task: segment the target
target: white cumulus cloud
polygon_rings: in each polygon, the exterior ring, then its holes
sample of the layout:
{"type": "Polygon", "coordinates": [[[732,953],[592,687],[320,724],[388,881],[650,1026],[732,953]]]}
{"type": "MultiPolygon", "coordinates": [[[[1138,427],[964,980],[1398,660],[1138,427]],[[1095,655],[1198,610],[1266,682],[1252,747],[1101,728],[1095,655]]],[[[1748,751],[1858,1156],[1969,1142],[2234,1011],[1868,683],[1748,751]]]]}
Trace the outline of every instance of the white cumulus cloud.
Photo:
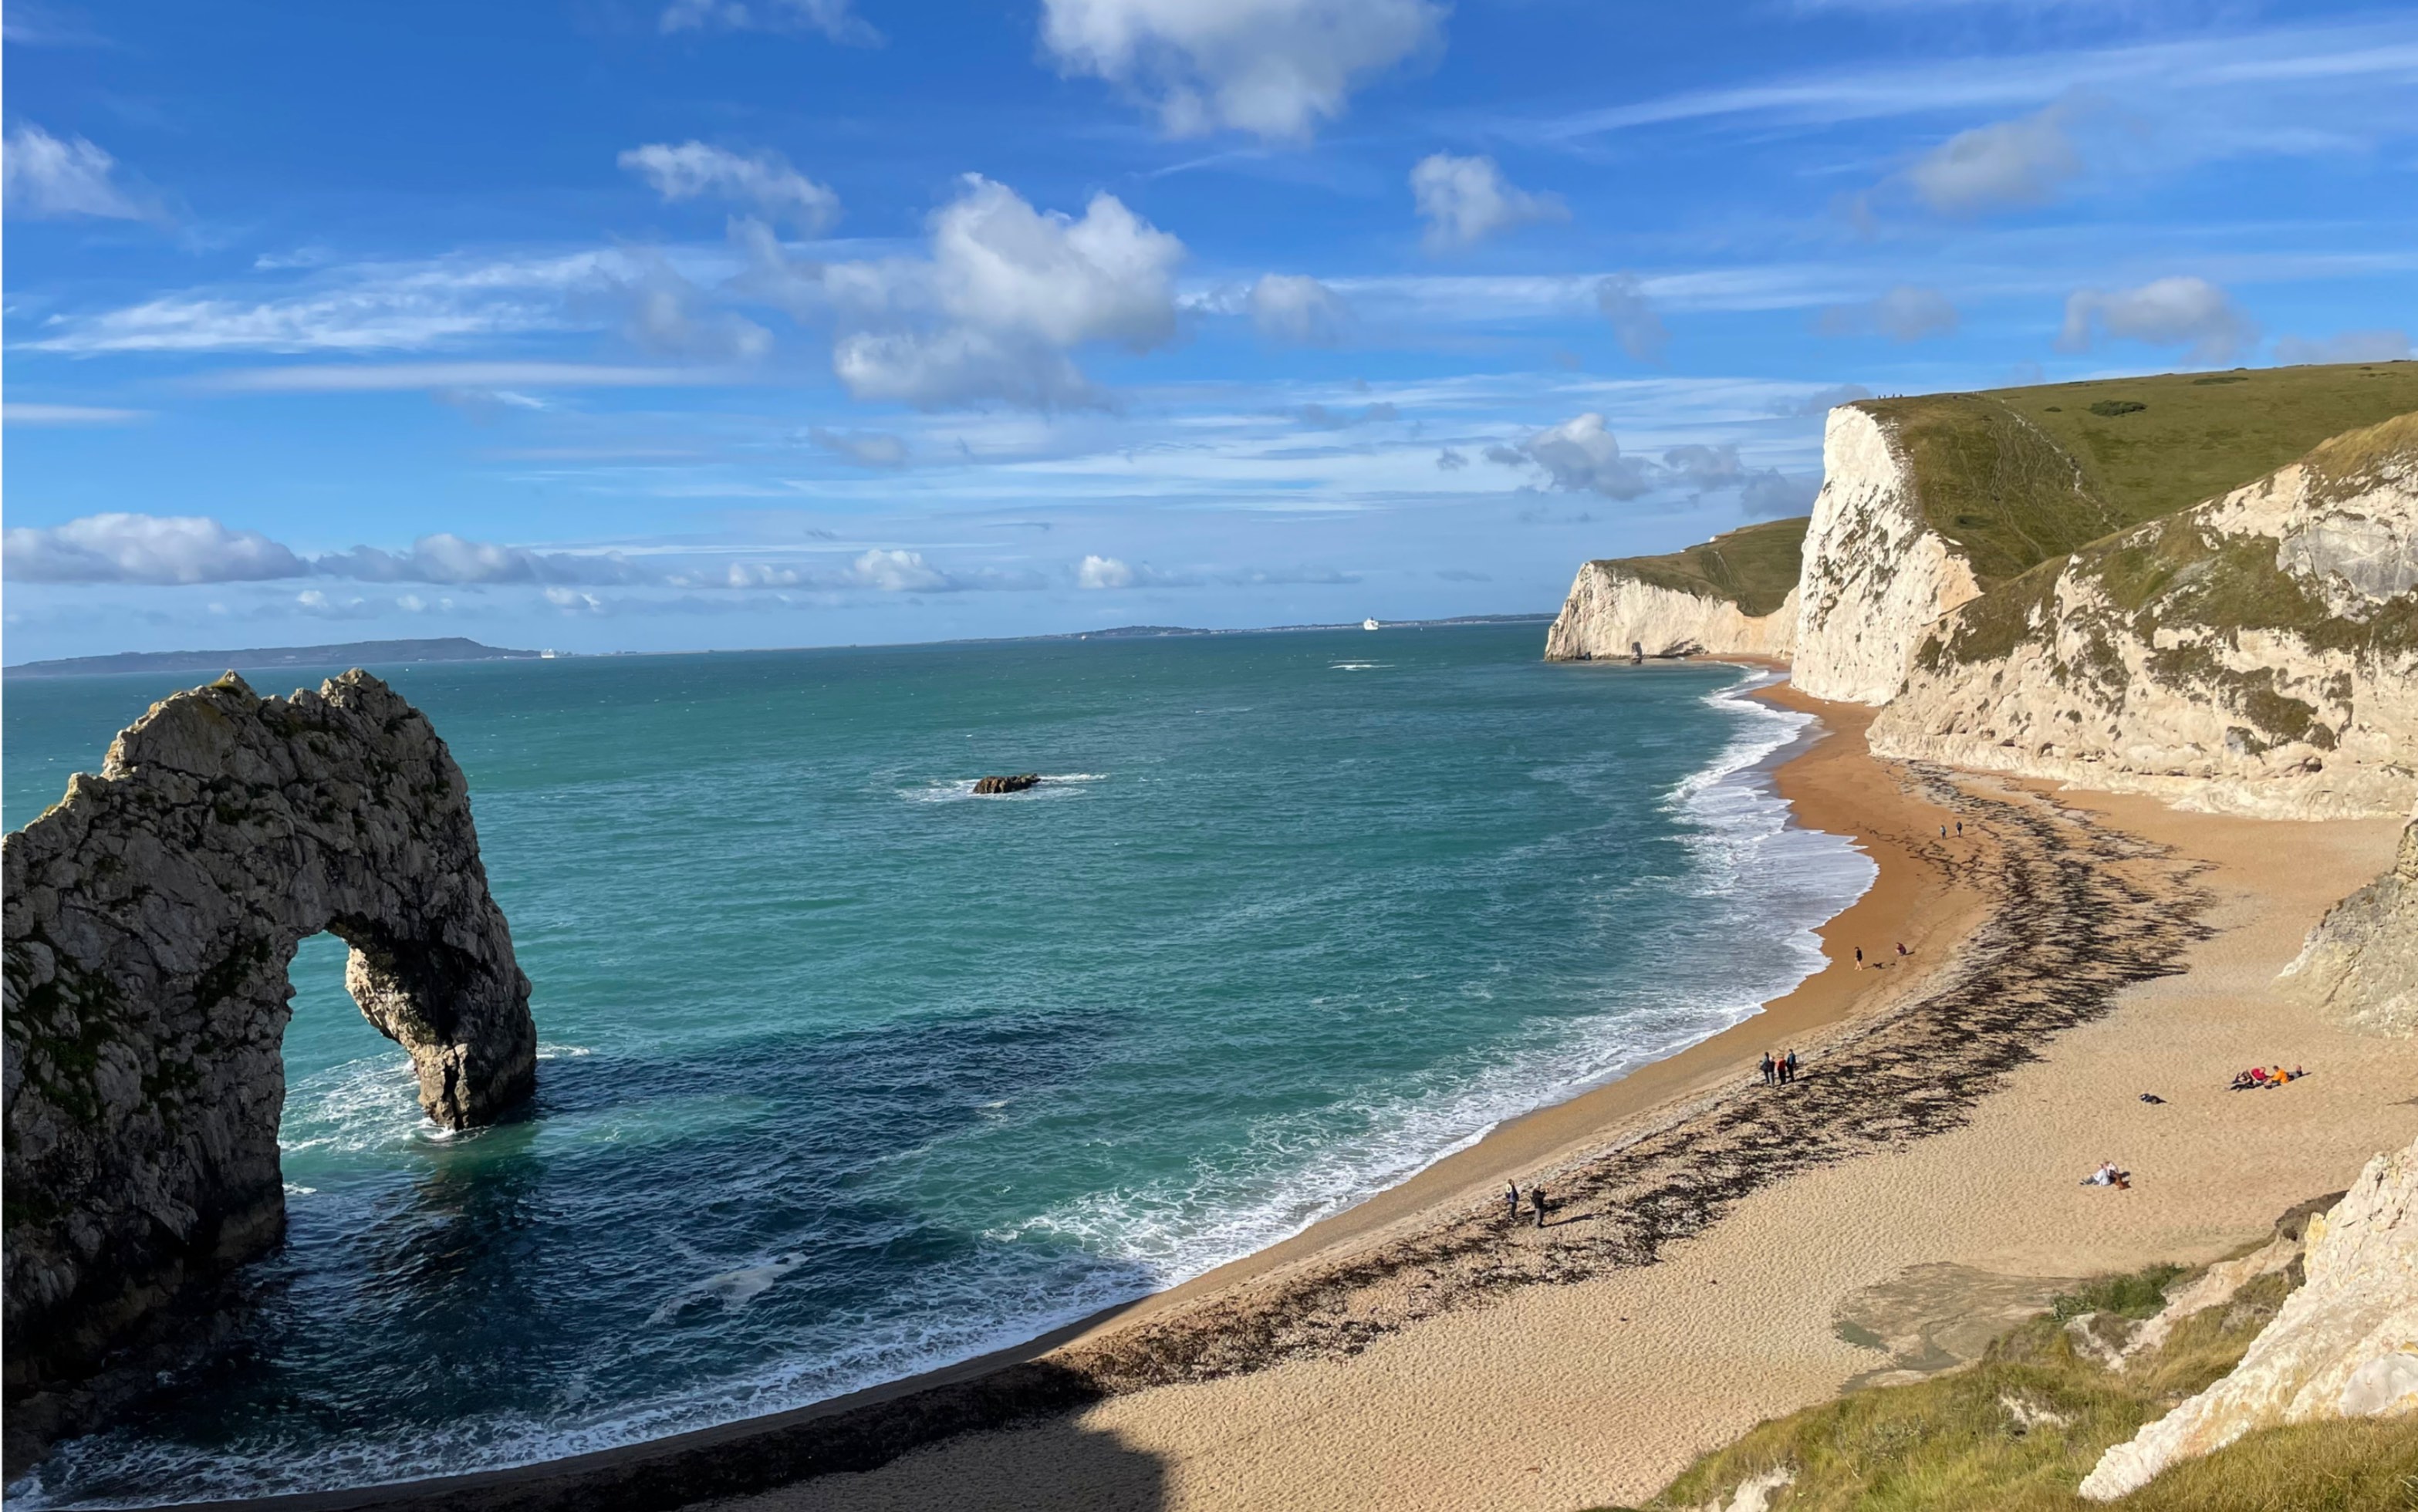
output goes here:
{"type": "Polygon", "coordinates": [[[12,527],[5,531],[5,572],[9,579],[33,582],[185,584],[269,580],[307,575],[308,566],[286,547],[253,530],[232,530],[209,517],[113,512],[83,517],[59,526],[12,527]]]}
{"type": "Polygon", "coordinates": [[[1409,176],[1418,215],[1429,222],[1422,242],[1432,252],[1468,247],[1492,234],[1530,221],[1568,219],[1568,209],[1556,195],[1531,193],[1508,184],[1492,157],[1462,157],[1439,152],[1418,161],[1409,176]]]}
{"type": "Polygon", "coordinates": [[[1271,273],[1262,276],[1250,289],[1247,304],[1256,331],[1267,340],[1300,345],[1327,347],[1337,345],[1347,336],[1354,321],[1349,302],[1330,287],[1311,276],[1271,273]]]}
{"type": "Polygon", "coordinates": [[[157,219],[159,207],[130,192],[116,181],[116,163],[110,153],[82,136],[57,137],[28,122],[8,132],[0,152],[0,197],[9,213],[38,218],[84,217],[124,220],[157,219]]]}
{"type": "Polygon", "coordinates": [[[952,578],[927,562],[920,551],[875,548],[866,550],[852,563],[851,575],[855,582],[885,592],[946,591],[958,587],[952,578]]]}
{"type": "Polygon", "coordinates": [[[1572,492],[1591,492],[1615,499],[1633,499],[1651,490],[1658,481],[1654,465],[1645,459],[1624,456],[1602,414],[1588,412],[1531,435],[1516,449],[1493,449],[1489,456],[1496,461],[1523,461],[1543,468],[1555,488],[1572,492]]]}
{"type": "Polygon", "coordinates": [[[824,270],[823,284],[845,333],[834,344],[834,369],[855,396],[934,406],[1000,401],[1039,408],[1094,404],[1097,396],[1067,353],[1084,344],[1106,343],[1142,352],[1172,341],[1177,329],[1174,274],[1186,252],[1182,242],[1141,220],[1111,194],[1095,194],[1080,219],[1039,211],[1003,185],[970,175],[960,196],[933,216],[930,257],[834,264],[824,270]]]}
{"type": "Polygon", "coordinates": [[[2082,157],[2070,131],[2078,107],[2071,101],[2060,101],[2035,114],[1959,132],[1915,162],[1907,171],[1906,179],[1930,209],[1946,216],[1969,217],[1998,209],[2044,204],[2083,170],[2082,157]]]}
{"type": "Polygon", "coordinates": [[[765,215],[789,222],[803,236],[816,237],[838,221],[842,209],[836,192],[794,169],[779,152],[765,151],[746,156],[694,140],[681,145],[652,144],[623,151],[617,160],[623,169],[638,174],[668,203],[709,196],[750,205],[765,215]]]}
{"type": "Polygon", "coordinates": [[[2058,348],[2072,353],[2089,349],[2097,332],[2150,345],[2186,346],[2190,359],[2210,364],[2228,360],[2257,341],[2257,326],[2220,286],[2196,277],[2169,277],[2124,290],[2076,289],[2068,298],[2058,348]]]}
{"type": "Polygon", "coordinates": [[[1272,139],[1299,139],[1341,115],[1354,87],[1439,41],[1446,8],[1431,0],[1044,0],[1041,38],[1064,73],[1098,77],[1151,101],[1170,133],[1186,135],[1232,128],[1272,139]]]}
{"type": "Polygon", "coordinates": [[[1077,567],[1077,582],[1079,588],[1100,590],[1120,589],[1133,587],[1139,580],[1139,574],[1132,565],[1119,558],[1087,554],[1077,567]]]}

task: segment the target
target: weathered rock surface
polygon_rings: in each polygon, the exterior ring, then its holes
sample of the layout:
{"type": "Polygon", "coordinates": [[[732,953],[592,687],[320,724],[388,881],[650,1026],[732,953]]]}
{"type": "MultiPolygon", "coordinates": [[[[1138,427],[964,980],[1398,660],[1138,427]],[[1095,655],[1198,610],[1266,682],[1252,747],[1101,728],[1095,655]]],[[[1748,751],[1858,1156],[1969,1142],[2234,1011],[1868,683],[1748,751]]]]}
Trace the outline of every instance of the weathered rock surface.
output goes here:
{"type": "Polygon", "coordinates": [[[2285,970],[2282,979],[2288,990],[2321,1005],[2356,1030],[2403,1038],[2418,1033],[2418,812],[2403,830],[2394,868],[2330,909],[2312,933],[2301,955],[2285,970]]]}
{"type": "Polygon", "coordinates": [[[2079,1488],[2091,1500],[2111,1501],[2146,1485],[2168,1465],[2214,1451],[2260,1428],[2322,1419],[2418,1413],[2418,1145],[2373,1160],[2334,1209],[2306,1227],[2305,1283],[2290,1296],[2230,1374],[2105,1454],[2079,1488]]]}
{"type": "Polygon", "coordinates": [[[1880,706],[1897,694],[1927,630],[1941,615],[1980,595],[1982,588],[1961,550],[1926,522],[1912,472],[1879,418],[1852,404],[1829,410],[1824,439],[1825,478],[1804,542],[1793,680],[1804,693],[1821,698],[1880,706]]]}
{"type": "Polygon", "coordinates": [[[1746,613],[1734,602],[1645,583],[1613,559],[1583,563],[1564,605],[1548,633],[1545,658],[1556,661],[1629,659],[1635,652],[1650,658],[1739,654],[1786,659],[1794,653],[1798,598],[1792,591],[1776,611],[1756,617],[1746,613]]]}
{"type": "Polygon", "coordinates": [[[99,775],[77,774],[61,802],[5,843],[6,1324],[11,1419],[47,1390],[86,1373],[185,1287],[264,1251],[282,1236],[284,1214],[277,1139],[285,1087],[280,1044],[289,1015],[287,968],[300,939],[329,930],[352,946],[346,984],[370,1022],[410,1052],[427,1116],[452,1128],[491,1121],[532,1091],[536,1037],[504,917],[488,893],[463,774],[426,719],[378,680],[356,670],[288,699],[260,698],[237,677],[163,700],[115,740],[99,775]]]}
{"type": "Polygon", "coordinates": [[[1037,773],[1023,773],[1003,775],[988,775],[978,779],[973,788],[974,794],[980,796],[1009,794],[1026,791],[1037,786],[1041,779],[1037,773]]]}
{"type": "MultiPolygon", "coordinates": [[[[2013,578],[1921,633],[1910,677],[1870,730],[1878,754],[2061,780],[2084,787],[2150,792],[2182,807],[2275,817],[2402,816],[2418,798],[2418,415],[2329,440],[2303,460],[2219,498],[2130,529],[2013,578]]],[[[1800,635],[1799,684],[1813,640],[1800,635]]]]}

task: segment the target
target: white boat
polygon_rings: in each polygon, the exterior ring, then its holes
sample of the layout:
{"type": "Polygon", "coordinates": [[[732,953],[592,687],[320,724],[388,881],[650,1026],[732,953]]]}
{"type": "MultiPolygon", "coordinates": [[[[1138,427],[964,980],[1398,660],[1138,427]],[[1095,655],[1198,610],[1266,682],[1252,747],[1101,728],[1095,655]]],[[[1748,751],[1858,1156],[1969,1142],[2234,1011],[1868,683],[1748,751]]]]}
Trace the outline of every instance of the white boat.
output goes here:
{"type": "Polygon", "coordinates": [[[1366,631],[1373,632],[1382,629],[1380,621],[1373,618],[1364,619],[1362,628],[1366,631]]]}

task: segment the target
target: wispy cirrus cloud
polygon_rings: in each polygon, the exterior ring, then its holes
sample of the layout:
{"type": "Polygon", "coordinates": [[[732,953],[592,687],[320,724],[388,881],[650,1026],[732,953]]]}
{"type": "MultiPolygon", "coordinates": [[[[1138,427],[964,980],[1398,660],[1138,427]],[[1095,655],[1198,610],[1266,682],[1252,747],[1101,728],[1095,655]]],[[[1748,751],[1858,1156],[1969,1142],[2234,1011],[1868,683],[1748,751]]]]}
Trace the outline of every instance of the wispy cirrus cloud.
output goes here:
{"type": "MultiPolygon", "coordinates": [[[[1922,59],[1879,67],[1828,69],[1751,84],[1683,91],[1558,115],[1491,118],[1482,129],[1507,139],[1548,145],[1645,128],[1688,123],[1782,123],[1809,126],[2038,107],[2082,89],[2127,101],[2147,94],[2185,95],[2225,91],[2237,110],[2251,104],[2243,91],[2259,86],[2309,86],[2325,91],[2349,112],[2418,81],[2418,22],[2405,15],[2368,16],[2330,23],[2237,30],[2109,46],[1922,59]]],[[[2371,127],[2390,126],[2390,115],[2368,120],[2371,127]]]]}
{"type": "Polygon", "coordinates": [[[513,360],[336,364],[315,363],[223,370],[195,380],[195,386],[207,391],[236,393],[355,392],[427,390],[469,393],[524,389],[628,389],[707,387],[751,381],[746,374],[726,368],[513,360]]]}
{"type": "Polygon", "coordinates": [[[24,123],[9,130],[0,147],[0,199],[11,214],[38,219],[88,218],[129,221],[161,221],[168,217],[156,194],[127,179],[111,153],[82,136],[56,137],[36,124],[24,123]]]}
{"type": "Polygon", "coordinates": [[[81,356],[130,352],[219,353],[250,351],[293,353],[421,349],[482,338],[596,327],[600,319],[575,317],[569,304],[574,297],[615,295],[644,271],[637,263],[619,252],[590,251],[546,258],[486,260],[457,256],[421,264],[363,264],[289,292],[264,297],[227,290],[170,294],[111,311],[52,317],[40,337],[24,344],[34,349],[81,356]]]}
{"type": "Polygon", "coordinates": [[[851,0],[672,0],[658,16],[658,30],[667,35],[689,31],[746,30],[814,32],[842,45],[865,47],[881,46],[883,36],[854,11],[851,0]]]}
{"type": "Polygon", "coordinates": [[[100,426],[132,424],[153,418],[151,410],[58,404],[10,402],[0,405],[0,420],[10,425],[58,426],[100,426]]]}

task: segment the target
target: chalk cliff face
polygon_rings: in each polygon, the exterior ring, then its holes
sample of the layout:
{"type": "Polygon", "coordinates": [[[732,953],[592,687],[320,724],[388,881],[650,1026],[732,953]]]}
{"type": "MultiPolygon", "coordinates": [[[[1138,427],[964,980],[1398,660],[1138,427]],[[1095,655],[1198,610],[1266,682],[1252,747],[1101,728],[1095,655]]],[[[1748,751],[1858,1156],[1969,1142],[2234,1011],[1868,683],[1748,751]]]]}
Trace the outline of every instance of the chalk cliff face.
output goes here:
{"type": "Polygon", "coordinates": [[[1749,616],[1733,601],[1645,583],[1613,561],[1591,561],[1582,565],[1562,610],[1547,633],[1547,660],[1626,659],[1639,647],[1646,657],[1741,654],[1785,659],[1793,654],[1798,617],[1798,598],[1793,590],[1774,613],[1749,616]]]}
{"type": "Polygon", "coordinates": [[[236,677],[163,700],[115,740],[99,775],[77,774],[61,802],[5,843],[6,1321],[12,1444],[30,1398],[84,1372],[193,1280],[260,1253],[281,1236],[284,1214],[276,1136],[285,1090],[280,1042],[289,1016],[287,967],[301,939],[329,930],[352,946],[346,983],[369,1021],[410,1053],[427,1116],[451,1128],[491,1121],[533,1088],[535,1033],[505,921],[487,890],[463,775],[426,719],[377,680],[357,670],[287,699],[260,699],[236,677]]]}
{"type": "Polygon", "coordinates": [[[2395,867],[2331,909],[2312,933],[2302,954],[2282,973],[2287,990],[2314,1000],[2354,1028],[2373,1033],[2405,1038],[2418,1033],[2418,814],[2414,814],[2402,832],[2395,867]]]}
{"type": "Polygon", "coordinates": [[[2212,1452],[2260,1428],[2334,1418],[2418,1413],[2418,1143],[2396,1153],[2376,1157],[2333,1211],[2308,1224],[2304,1285],[2292,1294],[2229,1375],[2144,1428],[2131,1442],[2111,1447],[2078,1489],[2088,1499],[2111,1502],[2147,1484],[2168,1465],[2212,1452]]]}
{"type": "Polygon", "coordinates": [[[1982,588],[1964,555],[1922,518],[1913,476],[1879,419],[1852,404],[1829,411],[1824,439],[1825,478],[1805,540],[1793,681],[1815,697],[1874,705],[1885,704],[1898,692],[1925,631],[1940,615],[1978,596],[1982,588]]]}
{"type": "Polygon", "coordinates": [[[2276,817],[2401,816],[2418,800],[2418,415],[2338,437],[2257,482],[2048,562],[1966,604],[1921,636],[1906,686],[1870,727],[1873,749],[1883,754],[2058,779],[2086,787],[2152,792],[2183,807],[2276,817]]]}

